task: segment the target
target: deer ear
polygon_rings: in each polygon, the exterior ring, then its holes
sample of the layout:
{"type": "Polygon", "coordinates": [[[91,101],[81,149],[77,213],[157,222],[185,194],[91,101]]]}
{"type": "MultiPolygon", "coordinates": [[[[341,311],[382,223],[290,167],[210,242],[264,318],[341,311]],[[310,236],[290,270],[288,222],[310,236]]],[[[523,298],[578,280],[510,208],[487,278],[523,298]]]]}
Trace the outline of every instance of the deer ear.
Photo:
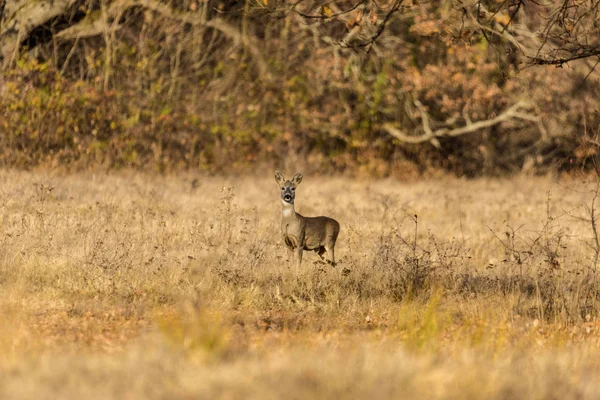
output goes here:
{"type": "Polygon", "coordinates": [[[297,185],[302,181],[303,177],[304,176],[300,173],[298,173],[292,178],[292,182],[297,185]]]}
{"type": "Polygon", "coordinates": [[[283,174],[282,174],[278,171],[276,171],[275,174],[275,178],[276,182],[280,185],[284,182],[285,182],[285,178],[284,178],[283,174]]]}

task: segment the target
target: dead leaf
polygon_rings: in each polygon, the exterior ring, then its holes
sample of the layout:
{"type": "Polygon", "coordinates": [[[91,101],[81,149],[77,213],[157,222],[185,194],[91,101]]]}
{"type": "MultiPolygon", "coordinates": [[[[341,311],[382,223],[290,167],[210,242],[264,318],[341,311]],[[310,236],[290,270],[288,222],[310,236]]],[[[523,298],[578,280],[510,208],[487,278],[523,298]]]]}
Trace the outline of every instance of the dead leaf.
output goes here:
{"type": "Polygon", "coordinates": [[[355,20],[355,23],[358,25],[360,25],[361,22],[363,17],[363,13],[362,10],[359,10],[357,13],[355,20]]]}
{"type": "Polygon", "coordinates": [[[378,16],[376,12],[372,9],[370,12],[370,16],[369,14],[370,21],[373,25],[376,24],[378,20],[378,16]]]}

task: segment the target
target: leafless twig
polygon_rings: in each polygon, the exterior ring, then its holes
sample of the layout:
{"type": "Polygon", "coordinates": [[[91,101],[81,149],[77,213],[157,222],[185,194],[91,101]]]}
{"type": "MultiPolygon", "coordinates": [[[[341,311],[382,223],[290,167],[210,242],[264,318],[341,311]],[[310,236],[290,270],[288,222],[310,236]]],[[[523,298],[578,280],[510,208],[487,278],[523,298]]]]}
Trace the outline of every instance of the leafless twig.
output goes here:
{"type": "Polygon", "coordinates": [[[490,32],[516,45],[522,50],[531,65],[551,65],[560,66],[572,61],[589,58],[600,57],[600,29],[598,23],[600,19],[600,0],[579,1],[565,0],[558,2],[549,2],[543,5],[533,0],[525,0],[505,1],[494,11],[488,10],[481,0],[478,0],[471,8],[475,11],[471,13],[467,7],[463,7],[465,14],[469,16],[471,21],[481,29],[483,33],[490,32]],[[536,25],[524,24],[519,24],[517,20],[519,16],[528,16],[525,11],[528,4],[541,7],[543,11],[536,13],[535,19],[542,22],[536,25]],[[494,28],[499,24],[497,14],[505,11],[509,17],[507,23],[501,22],[502,29],[494,28]],[[525,41],[529,42],[529,46],[523,47],[525,41]]]}

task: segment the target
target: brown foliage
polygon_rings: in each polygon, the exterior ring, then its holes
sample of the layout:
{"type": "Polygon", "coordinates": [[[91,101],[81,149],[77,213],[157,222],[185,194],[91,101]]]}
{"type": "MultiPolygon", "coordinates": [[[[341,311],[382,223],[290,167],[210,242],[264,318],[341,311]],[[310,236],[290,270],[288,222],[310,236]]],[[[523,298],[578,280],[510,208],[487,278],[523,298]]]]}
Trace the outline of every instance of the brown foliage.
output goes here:
{"type": "MultiPolygon", "coordinates": [[[[528,59],[515,35],[508,37],[473,17],[473,8],[466,13],[453,3],[419,5],[397,2],[379,4],[342,2],[318,8],[302,2],[292,10],[284,3],[197,2],[189,0],[174,6],[154,0],[104,1],[71,2],[63,13],[44,22],[15,51],[4,54],[5,67],[0,85],[0,125],[4,131],[2,165],[29,166],[43,164],[83,167],[94,165],[148,167],[159,169],[200,168],[212,171],[242,169],[259,164],[303,163],[319,171],[358,171],[376,175],[405,174],[407,164],[414,170],[440,169],[467,176],[525,170],[539,172],[584,165],[596,152],[600,83],[588,59],[571,64],[569,69],[522,68],[528,59]],[[508,108],[525,100],[529,105],[524,118],[511,118],[481,129],[468,129],[478,122],[492,120],[508,108]],[[434,139],[413,145],[389,134],[386,125],[416,138],[434,131],[434,139]]],[[[542,23],[522,9],[512,20],[501,13],[488,20],[506,26],[527,21],[530,33],[542,23]]],[[[0,41],[9,42],[13,20],[5,20],[0,41]]]]}

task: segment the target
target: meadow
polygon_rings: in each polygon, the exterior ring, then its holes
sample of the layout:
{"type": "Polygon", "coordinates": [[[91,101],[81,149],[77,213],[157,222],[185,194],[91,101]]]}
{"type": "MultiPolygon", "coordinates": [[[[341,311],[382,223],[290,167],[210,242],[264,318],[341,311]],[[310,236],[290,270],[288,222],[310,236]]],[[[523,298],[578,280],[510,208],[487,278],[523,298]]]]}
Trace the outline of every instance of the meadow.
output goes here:
{"type": "Polygon", "coordinates": [[[408,182],[307,176],[297,190],[296,209],[305,216],[328,215],[340,221],[341,231],[336,248],[337,267],[322,263],[315,253],[306,253],[301,269],[288,265],[280,234],[281,205],[272,172],[262,176],[159,175],[128,171],[105,173],[82,172],[69,174],[33,171],[0,170],[0,398],[39,399],[185,399],[189,398],[266,399],[362,398],[477,399],[595,399],[600,397],[600,287],[597,268],[600,251],[597,228],[598,178],[594,176],[548,177],[520,176],[508,179],[431,178],[408,182]]]}

